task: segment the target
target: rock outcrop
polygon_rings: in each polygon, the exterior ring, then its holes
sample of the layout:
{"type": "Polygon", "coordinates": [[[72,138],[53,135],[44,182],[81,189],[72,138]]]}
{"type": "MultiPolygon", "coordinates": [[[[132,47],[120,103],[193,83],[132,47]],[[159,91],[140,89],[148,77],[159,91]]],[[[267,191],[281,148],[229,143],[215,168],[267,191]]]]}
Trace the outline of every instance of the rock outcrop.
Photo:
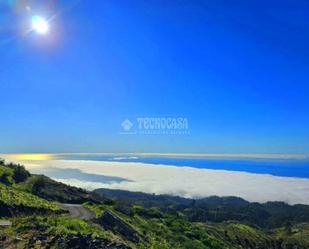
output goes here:
{"type": "MultiPolygon", "coordinates": [[[[82,234],[74,235],[72,234],[68,235],[61,235],[51,236],[47,234],[43,233],[40,233],[33,235],[29,241],[25,241],[22,248],[26,249],[37,248],[46,248],[69,249],[129,249],[131,248],[120,242],[115,242],[99,237],[93,237],[92,234],[80,235],[82,234]]],[[[2,242],[2,244],[0,240],[0,249],[5,248],[17,248],[13,240],[11,243],[5,243],[6,237],[2,242]]]]}
{"type": "Polygon", "coordinates": [[[92,237],[90,233],[89,235],[79,236],[74,235],[70,235],[66,237],[58,238],[59,239],[57,248],[62,249],[130,249],[129,247],[122,243],[118,242],[114,242],[97,237],[92,237]]]}
{"type": "Polygon", "coordinates": [[[98,219],[98,223],[104,228],[112,231],[119,234],[129,241],[135,242],[135,243],[140,241],[140,237],[137,231],[128,224],[125,222],[120,218],[111,212],[109,211],[105,211],[102,216],[98,219]]]}

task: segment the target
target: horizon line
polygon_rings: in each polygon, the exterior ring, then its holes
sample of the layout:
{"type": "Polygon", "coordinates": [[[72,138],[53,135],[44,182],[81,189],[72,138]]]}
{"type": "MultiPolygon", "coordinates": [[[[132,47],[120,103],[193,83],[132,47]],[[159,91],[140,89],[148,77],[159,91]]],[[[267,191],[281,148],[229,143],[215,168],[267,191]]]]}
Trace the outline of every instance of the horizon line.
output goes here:
{"type": "Polygon", "coordinates": [[[142,156],[147,157],[151,156],[156,157],[166,157],[189,158],[240,158],[271,159],[309,159],[309,154],[300,154],[292,153],[294,154],[272,153],[158,153],[136,152],[71,152],[49,153],[39,153],[41,152],[33,153],[29,153],[0,153],[0,157],[5,156],[11,157],[21,155],[37,155],[35,156],[42,155],[54,156],[69,155],[103,155],[120,156],[118,155],[127,156],[142,156]]]}

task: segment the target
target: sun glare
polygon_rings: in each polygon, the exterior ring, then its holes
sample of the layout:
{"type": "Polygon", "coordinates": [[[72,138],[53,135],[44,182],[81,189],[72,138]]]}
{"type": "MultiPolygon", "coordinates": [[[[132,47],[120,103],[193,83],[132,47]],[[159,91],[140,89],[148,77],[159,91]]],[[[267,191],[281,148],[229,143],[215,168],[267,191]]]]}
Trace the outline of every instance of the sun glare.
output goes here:
{"type": "Polygon", "coordinates": [[[32,19],[32,29],[38,33],[40,34],[44,34],[48,33],[49,29],[49,26],[47,21],[43,18],[39,16],[33,16],[32,19]]]}
{"type": "Polygon", "coordinates": [[[24,161],[34,161],[47,160],[51,160],[53,159],[53,155],[49,154],[12,154],[10,155],[6,155],[5,157],[11,160],[24,161]]]}

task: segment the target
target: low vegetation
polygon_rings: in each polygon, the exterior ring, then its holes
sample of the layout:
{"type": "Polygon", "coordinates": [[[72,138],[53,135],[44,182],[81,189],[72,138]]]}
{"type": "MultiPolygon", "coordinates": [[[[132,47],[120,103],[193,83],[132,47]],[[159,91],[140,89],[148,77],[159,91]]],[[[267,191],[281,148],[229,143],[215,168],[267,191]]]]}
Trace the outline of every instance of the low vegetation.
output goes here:
{"type": "Polygon", "coordinates": [[[301,229],[298,224],[292,227],[293,233],[286,233],[286,227],[270,230],[264,230],[234,221],[229,221],[218,223],[212,223],[190,222],[183,213],[171,214],[161,213],[158,208],[146,208],[136,205],[131,207],[131,212],[125,214],[116,210],[118,206],[99,205],[87,203],[85,205],[96,213],[98,218],[107,211],[112,212],[135,229],[142,239],[139,243],[133,244],[129,241],[126,242],[133,248],[154,248],[159,249],[163,248],[170,249],[174,248],[181,249],[195,249],[222,248],[236,249],[240,248],[269,249],[309,248],[308,234],[308,229],[309,225],[302,225],[301,229]]]}
{"type": "Polygon", "coordinates": [[[20,206],[29,207],[41,208],[53,210],[57,210],[59,209],[57,204],[53,202],[48,201],[32,194],[10,187],[0,184],[0,201],[3,205],[5,204],[9,206],[16,207],[20,206]]]}
{"type": "Polygon", "coordinates": [[[26,181],[30,176],[29,172],[25,170],[23,166],[11,164],[6,164],[2,161],[0,161],[0,179],[3,179],[0,183],[0,217],[9,217],[17,215],[24,214],[42,213],[61,212],[58,206],[55,202],[51,202],[26,191],[22,190],[19,185],[22,181],[26,181]]]}
{"type": "Polygon", "coordinates": [[[295,224],[305,222],[309,222],[309,205],[289,205],[282,202],[252,203],[237,197],[218,197],[214,196],[196,200],[165,195],[156,195],[137,192],[130,192],[121,190],[99,189],[95,191],[117,201],[119,210],[125,213],[130,212],[130,207],[138,204],[139,205],[146,208],[158,208],[161,212],[170,214],[181,213],[186,216],[189,221],[194,222],[215,222],[217,223],[232,220],[253,226],[257,226],[264,229],[272,229],[285,226],[289,222],[295,224]]]}

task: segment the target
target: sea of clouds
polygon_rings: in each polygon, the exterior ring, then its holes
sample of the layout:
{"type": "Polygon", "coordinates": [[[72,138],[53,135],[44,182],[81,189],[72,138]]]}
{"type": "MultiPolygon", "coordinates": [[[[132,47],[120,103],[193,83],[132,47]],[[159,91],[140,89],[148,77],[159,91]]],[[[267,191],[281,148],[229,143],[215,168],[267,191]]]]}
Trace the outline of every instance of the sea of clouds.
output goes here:
{"type": "Polygon", "coordinates": [[[183,167],[138,163],[118,162],[63,160],[44,160],[40,161],[21,161],[31,173],[47,174],[59,170],[59,172],[54,179],[70,185],[85,188],[89,190],[100,188],[108,188],[159,194],[168,194],[194,198],[200,198],[213,195],[224,196],[236,196],[241,197],[249,201],[259,202],[276,201],[282,201],[292,204],[309,204],[309,179],[305,179],[288,177],[281,177],[264,174],[257,174],[242,172],[220,170],[200,169],[189,167],[183,167]],[[61,171],[64,170],[77,170],[81,173],[78,178],[67,174],[61,178],[61,171]],[[95,180],[89,180],[90,175],[97,176],[113,177],[118,180],[99,181],[95,180]],[[84,174],[88,177],[79,177],[84,174]]]}

